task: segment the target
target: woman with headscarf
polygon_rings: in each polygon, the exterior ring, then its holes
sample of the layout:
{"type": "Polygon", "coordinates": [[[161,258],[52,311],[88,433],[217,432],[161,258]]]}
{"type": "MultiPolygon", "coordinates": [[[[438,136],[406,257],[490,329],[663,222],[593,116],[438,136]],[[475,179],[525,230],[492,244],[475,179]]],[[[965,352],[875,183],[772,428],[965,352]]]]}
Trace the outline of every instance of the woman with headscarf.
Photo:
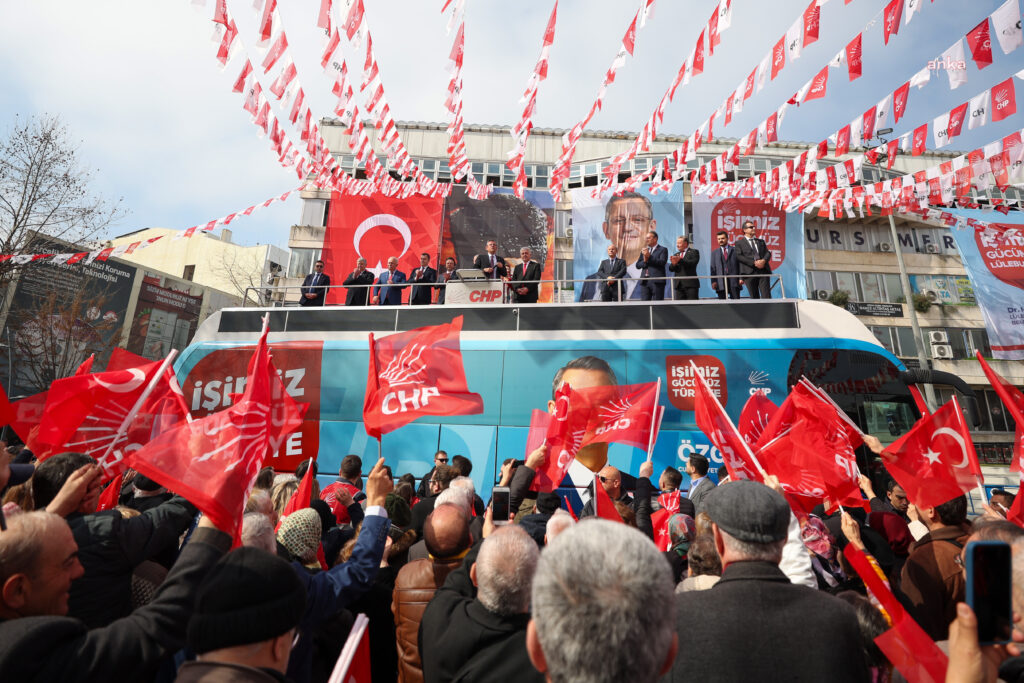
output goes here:
{"type": "Polygon", "coordinates": [[[688,515],[678,513],[671,516],[668,521],[668,529],[671,542],[671,548],[663,553],[672,568],[674,581],[677,585],[686,576],[688,555],[690,544],[696,537],[696,527],[693,518],[688,515]]]}
{"type": "Polygon", "coordinates": [[[289,515],[283,520],[277,534],[277,540],[288,552],[293,560],[299,562],[308,569],[316,571],[321,569],[321,565],[317,555],[321,540],[321,521],[319,513],[314,508],[304,508],[289,515]]]}
{"type": "Polygon", "coordinates": [[[801,539],[811,555],[811,565],[818,583],[819,589],[832,592],[839,588],[846,578],[837,558],[837,548],[835,540],[822,520],[814,515],[809,515],[801,531],[801,539]]]}

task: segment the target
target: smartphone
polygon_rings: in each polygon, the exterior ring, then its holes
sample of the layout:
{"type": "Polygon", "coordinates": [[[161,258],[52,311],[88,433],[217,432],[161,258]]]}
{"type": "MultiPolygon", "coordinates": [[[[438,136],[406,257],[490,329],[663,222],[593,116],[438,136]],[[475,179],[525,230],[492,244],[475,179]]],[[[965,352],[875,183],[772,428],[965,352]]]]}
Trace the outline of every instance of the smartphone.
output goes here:
{"type": "Polygon", "coordinates": [[[967,583],[966,594],[967,602],[977,616],[979,644],[1007,643],[1011,641],[1012,619],[1012,554],[1009,544],[999,541],[976,541],[968,544],[965,551],[966,559],[965,563],[967,583]]]}
{"type": "Polygon", "coordinates": [[[508,487],[494,487],[492,490],[492,516],[493,524],[498,525],[505,525],[509,523],[510,509],[510,491],[508,487]]]}

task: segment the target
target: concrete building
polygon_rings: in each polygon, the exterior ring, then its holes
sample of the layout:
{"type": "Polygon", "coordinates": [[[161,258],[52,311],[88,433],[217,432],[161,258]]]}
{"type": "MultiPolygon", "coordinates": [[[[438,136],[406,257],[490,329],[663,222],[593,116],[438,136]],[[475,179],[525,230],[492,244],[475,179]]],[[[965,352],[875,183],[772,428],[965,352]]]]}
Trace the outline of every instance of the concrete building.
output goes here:
{"type": "MultiPolygon", "coordinates": [[[[899,276],[896,249],[903,253],[913,289],[919,300],[922,345],[933,368],[957,374],[977,390],[984,425],[973,434],[982,463],[1007,464],[1012,453],[1014,425],[972,358],[976,349],[992,355],[983,321],[949,228],[910,216],[896,216],[897,244],[893,242],[887,218],[876,215],[872,217],[827,222],[808,214],[805,218],[805,261],[808,297],[830,299],[836,291],[849,293],[848,307],[875,333],[881,343],[911,367],[919,366],[918,353],[899,276]]],[[[599,186],[606,159],[626,149],[637,134],[627,132],[587,131],[580,140],[561,203],[556,205],[554,253],[555,279],[573,279],[572,190],[599,186]]],[[[321,254],[329,208],[330,192],[302,192],[303,205],[299,222],[290,229],[291,255],[284,284],[298,285],[321,254]]],[[[513,177],[504,164],[511,144],[507,126],[465,126],[466,149],[477,180],[511,188],[513,177]]],[[[407,122],[397,124],[403,141],[422,171],[431,178],[449,182],[446,124],[407,122]]],[[[552,165],[560,153],[563,130],[533,129],[526,152],[528,187],[546,188],[552,165]]],[[[776,166],[812,146],[808,143],[778,142],[742,159],[729,179],[745,178],[776,166]]],[[[958,156],[962,153],[928,151],[920,156],[898,155],[892,170],[864,164],[865,184],[922,170],[958,156]]],[[[348,151],[344,128],[333,120],[322,120],[319,129],[344,169],[358,178],[365,177],[348,151]]],[[[660,135],[647,153],[622,166],[620,181],[658,161],[682,142],[682,137],[660,135]]],[[[696,168],[733,146],[734,138],[704,144],[689,167],[696,168]]],[[[1024,384],[1024,362],[992,361],[993,368],[1018,385],[1024,384]]],[[[690,185],[684,185],[688,234],[693,232],[690,185]]],[[[990,196],[1021,200],[1021,190],[1010,187],[1005,194],[993,189],[990,196]]],[[[818,164],[836,164],[850,157],[827,157],[818,164]]],[[[989,197],[974,190],[976,201],[985,204],[989,197]]],[[[949,398],[948,392],[938,391],[939,403],[949,398]]]]}
{"type": "Polygon", "coordinates": [[[107,246],[117,246],[161,236],[161,240],[122,258],[127,261],[145,267],[173,274],[185,280],[224,292],[234,297],[246,298],[253,303],[268,303],[268,292],[263,288],[274,284],[289,261],[288,251],[273,245],[242,246],[232,243],[232,231],[223,227],[219,236],[202,231],[189,238],[180,238],[180,231],[162,228],[149,228],[117,236],[107,246]]]}

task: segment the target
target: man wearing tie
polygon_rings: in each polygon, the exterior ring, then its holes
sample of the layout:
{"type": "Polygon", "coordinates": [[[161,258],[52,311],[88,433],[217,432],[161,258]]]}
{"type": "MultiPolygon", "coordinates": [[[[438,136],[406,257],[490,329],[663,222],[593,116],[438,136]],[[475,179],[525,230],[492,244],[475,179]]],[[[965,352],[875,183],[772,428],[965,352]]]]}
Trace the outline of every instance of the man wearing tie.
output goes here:
{"type": "Polygon", "coordinates": [[[449,256],[445,262],[445,270],[439,274],[435,287],[437,290],[437,296],[436,305],[442,305],[445,303],[446,297],[447,283],[455,277],[455,273],[457,266],[455,259],[449,256]]]}
{"type": "Polygon", "coordinates": [[[530,304],[537,303],[539,292],[539,281],[541,277],[541,268],[539,263],[531,260],[532,253],[529,247],[522,247],[521,252],[521,263],[514,268],[512,278],[513,283],[521,283],[517,286],[513,284],[513,303],[530,304]]]}
{"type": "Polygon", "coordinates": [[[372,304],[377,305],[401,305],[401,289],[406,286],[407,279],[405,274],[397,269],[398,261],[397,257],[390,257],[388,261],[388,269],[379,276],[373,289],[373,295],[372,304]]]}
{"type": "Polygon", "coordinates": [[[323,272],[324,268],[324,262],[319,260],[314,263],[314,272],[306,276],[301,287],[301,295],[299,304],[302,306],[323,306],[325,301],[326,292],[330,284],[330,277],[323,272]]]}
{"type": "Polygon", "coordinates": [[[677,240],[677,253],[670,257],[669,270],[678,278],[673,280],[674,300],[697,300],[699,296],[699,281],[696,270],[700,259],[699,251],[691,247],[688,238],[681,235],[677,240]]]}
{"type": "Polygon", "coordinates": [[[607,250],[608,258],[602,261],[597,272],[597,277],[604,279],[598,286],[601,301],[607,302],[621,300],[620,291],[622,287],[621,279],[626,276],[627,268],[626,260],[617,257],[617,248],[615,244],[609,244],[607,250]]]}
{"type": "Polygon", "coordinates": [[[727,278],[723,276],[735,276],[739,274],[736,248],[728,243],[728,233],[724,231],[719,231],[716,236],[719,247],[712,252],[710,264],[711,284],[719,299],[726,299],[727,291],[729,299],[739,299],[741,294],[741,286],[738,277],[727,278]]]}
{"type": "Polygon", "coordinates": [[[637,288],[641,294],[638,298],[645,301],[652,300],[660,301],[664,299],[666,267],[668,260],[668,248],[658,245],[658,234],[652,230],[646,234],[646,246],[641,250],[641,254],[636,263],[636,268],[641,271],[637,288]]]}
{"type": "Polygon", "coordinates": [[[411,281],[413,284],[410,296],[410,305],[429,305],[431,302],[432,285],[437,282],[437,271],[429,266],[430,257],[427,253],[423,253],[420,260],[421,264],[420,267],[413,271],[411,281]]]}
{"type": "Polygon", "coordinates": [[[474,268],[478,269],[483,271],[488,279],[496,279],[506,277],[507,272],[504,258],[496,254],[497,246],[496,241],[491,240],[486,243],[486,253],[476,255],[474,259],[474,268]]]}
{"type": "Polygon", "coordinates": [[[762,239],[755,237],[755,224],[748,219],[743,225],[744,237],[739,240],[736,245],[737,257],[739,264],[739,271],[744,278],[750,298],[757,299],[763,298],[767,299],[771,298],[769,276],[772,272],[770,264],[771,253],[762,239]]]}
{"type": "Polygon", "coordinates": [[[372,285],[374,280],[373,274],[366,269],[367,263],[365,258],[357,258],[356,268],[343,282],[344,286],[349,287],[347,291],[345,306],[366,306],[369,299],[370,289],[369,285],[372,285]]]}

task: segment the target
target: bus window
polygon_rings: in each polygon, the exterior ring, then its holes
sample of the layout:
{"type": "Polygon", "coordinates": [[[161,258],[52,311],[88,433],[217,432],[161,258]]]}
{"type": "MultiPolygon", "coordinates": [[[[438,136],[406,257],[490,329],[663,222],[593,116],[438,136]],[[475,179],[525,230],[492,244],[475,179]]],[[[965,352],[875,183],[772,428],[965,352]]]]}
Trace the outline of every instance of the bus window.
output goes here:
{"type": "Polygon", "coordinates": [[[911,410],[911,406],[904,402],[874,400],[867,397],[862,403],[862,408],[864,419],[863,430],[877,437],[884,443],[892,442],[901,435],[908,431],[915,420],[911,410]]]}

